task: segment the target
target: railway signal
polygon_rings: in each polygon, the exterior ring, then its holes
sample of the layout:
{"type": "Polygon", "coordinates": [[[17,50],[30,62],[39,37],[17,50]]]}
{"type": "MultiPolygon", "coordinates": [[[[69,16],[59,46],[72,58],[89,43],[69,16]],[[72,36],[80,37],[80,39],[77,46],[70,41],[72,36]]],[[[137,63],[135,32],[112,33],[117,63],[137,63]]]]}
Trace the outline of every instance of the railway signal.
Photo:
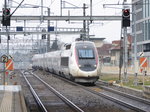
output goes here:
{"type": "Polygon", "coordinates": [[[129,27],[130,25],[130,9],[123,9],[122,12],[122,27],[129,27]]]}
{"type": "MultiPolygon", "coordinates": [[[[42,34],[42,39],[46,39],[46,34],[42,34]]],[[[46,32],[46,29],[42,29],[42,32],[46,32]]]]}
{"type": "Polygon", "coordinates": [[[11,16],[10,12],[10,8],[3,8],[2,21],[2,25],[5,26],[10,26],[10,20],[11,16]]]}

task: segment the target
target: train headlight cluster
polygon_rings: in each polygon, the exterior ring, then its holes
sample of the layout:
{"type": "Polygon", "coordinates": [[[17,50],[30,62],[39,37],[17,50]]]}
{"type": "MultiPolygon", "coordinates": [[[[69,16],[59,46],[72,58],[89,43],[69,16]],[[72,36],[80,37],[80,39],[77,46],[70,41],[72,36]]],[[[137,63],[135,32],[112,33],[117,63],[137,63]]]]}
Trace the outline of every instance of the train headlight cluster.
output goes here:
{"type": "Polygon", "coordinates": [[[81,65],[78,66],[81,67],[81,65]]]}

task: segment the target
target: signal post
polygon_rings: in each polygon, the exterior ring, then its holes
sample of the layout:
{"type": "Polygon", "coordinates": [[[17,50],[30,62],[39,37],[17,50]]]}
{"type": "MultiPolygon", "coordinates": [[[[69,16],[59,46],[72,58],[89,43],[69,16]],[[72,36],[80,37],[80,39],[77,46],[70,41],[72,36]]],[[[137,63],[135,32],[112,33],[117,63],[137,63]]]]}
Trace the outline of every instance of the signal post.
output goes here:
{"type": "Polygon", "coordinates": [[[130,9],[123,9],[122,12],[122,27],[124,30],[124,46],[123,44],[124,48],[124,57],[123,55],[124,62],[124,80],[125,82],[129,80],[127,78],[127,74],[128,60],[128,44],[127,46],[128,42],[127,29],[127,27],[130,27],[130,9]]]}
{"type": "Polygon", "coordinates": [[[6,70],[5,63],[9,62],[8,61],[8,56],[4,55],[2,55],[1,57],[1,61],[3,64],[3,68],[4,66],[3,71],[4,71],[3,78],[3,85],[5,85],[5,79],[6,71],[5,73],[6,70]]]}
{"type": "Polygon", "coordinates": [[[5,4],[3,9],[1,10],[3,11],[2,18],[2,25],[5,26],[6,26],[7,40],[7,55],[3,55],[1,58],[3,63],[4,63],[4,78],[3,76],[4,80],[3,82],[4,86],[6,83],[6,79],[8,79],[8,77],[5,77],[6,73],[6,62],[7,64],[9,57],[8,59],[9,53],[9,42],[10,38],[8,28],[7,26],[10,26],[11,15],[10,12],[10,8],[7,8],[7,4],[6,0],[5,0],[5,4]]]}

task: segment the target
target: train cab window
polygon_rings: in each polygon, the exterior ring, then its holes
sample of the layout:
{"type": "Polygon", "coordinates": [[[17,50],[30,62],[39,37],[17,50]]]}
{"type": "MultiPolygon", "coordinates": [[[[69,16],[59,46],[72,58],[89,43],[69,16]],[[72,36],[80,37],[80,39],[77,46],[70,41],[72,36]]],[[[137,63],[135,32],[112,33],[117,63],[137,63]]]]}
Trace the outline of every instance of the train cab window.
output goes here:
{"type": "Polygon", "coordinates": [[[71,48],[71,44],[67,45],[66,46],[66,50],[71,48]]]}
{"type": "Polygon", "coordinates": [[[94,51],[91,49],[79,49],[78,52],[79,59],[94,59],[94,51]]]}

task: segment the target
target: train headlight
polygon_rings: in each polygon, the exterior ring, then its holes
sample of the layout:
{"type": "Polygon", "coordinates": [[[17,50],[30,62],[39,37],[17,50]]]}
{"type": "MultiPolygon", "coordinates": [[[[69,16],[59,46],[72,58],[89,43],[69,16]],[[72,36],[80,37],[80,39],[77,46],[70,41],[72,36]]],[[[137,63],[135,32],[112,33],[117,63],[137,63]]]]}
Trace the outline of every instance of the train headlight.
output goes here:
{"type": "Polygon", "coordinates": [[[94,65],[94,67],[97,67],[97,65],[94,65]]]}
{"type": "Polygon", "coordinates": [[[78,66],[81,67],[81,65],[78,66]]]}

